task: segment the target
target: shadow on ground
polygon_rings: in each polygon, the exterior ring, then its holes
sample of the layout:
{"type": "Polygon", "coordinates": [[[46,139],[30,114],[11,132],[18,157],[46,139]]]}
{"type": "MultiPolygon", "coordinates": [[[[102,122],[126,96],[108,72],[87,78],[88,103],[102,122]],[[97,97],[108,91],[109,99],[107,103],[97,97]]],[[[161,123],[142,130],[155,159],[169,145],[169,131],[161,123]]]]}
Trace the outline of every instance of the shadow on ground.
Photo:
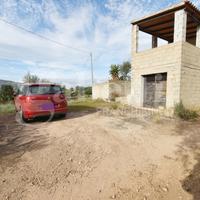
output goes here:
{"type": "Polygon", "coordinates": [[[89,110],[75,111],[69,111],[67,114],[65,119],[70,119],[82,117],[86,115],[92,114],[97,112],[100,110],[96,109],[87,109],[89,110]]]}
{"type": "MultiPolygon", "coordinates": [[[[194,200],[200,200],[200,121],[196,122],[181,122],[181,123],[177,125],[176,130],[177,133],[184,136],[184,138],[183,142],[180,147],[180,151],[184,156],[186,150],[184,149],[185,147],[194,154],[194,158],[197,162],[193,168],[190,172],[188,176],[182,181],[182,185],[183,189],[192,195],[194,200]]],[[[188,162],[187,158],[185,156],[185,162],[188,162]]]]}
{"type": "Polygon", "coordinates": [[[94,112],[98,109],[95,107],[83,105],[69,105],[68,108],[69,112],[78,112],[91,111],[92,112],[93,111],[94,112]]]}
{"type": "Polygon", "coordinates": [[[20,158],[25,152],[34,150],[38,150],[48,145],[48,137],[44,135],[46,134],[41,135],[38,131],[36,127],[31,126],[31,127],[20,124],[15,121],[15,116],[13,115],[9,115],[5,116],[1,116],[0,119],[0,165],[2,165],[6,163],[6,165],[10,164],[14,164],[16,160],[20,158]]]}
{"type": "MultiPolygon", "coordinates": [[[[38,150],[48,145],[48,133],[46,134],[41,134],[38,130],[40,127],[40,125],[44,125],[48,121],[49,117],[42,117],[34,118],[36,119],[30,121],[26,124],[22,124],[16,121],[15,119],[15,115],[13,114],[9,114],[11,115],[0,116],[0,163],[1,165],[3,160],[4,162],[4,158],[6,158],[6,162],[15,160],[21,157],[25,152],[34,150],[38,150]]],[[[97,109],[89,109],[85,107],[84,106],[84,110],[82,107],[82,111],[70,112],[68,112],[66,117],[55,116],[49,123],[58,121],[81,117],[85,115],[93,113],[97,111],[97,109]]]]}

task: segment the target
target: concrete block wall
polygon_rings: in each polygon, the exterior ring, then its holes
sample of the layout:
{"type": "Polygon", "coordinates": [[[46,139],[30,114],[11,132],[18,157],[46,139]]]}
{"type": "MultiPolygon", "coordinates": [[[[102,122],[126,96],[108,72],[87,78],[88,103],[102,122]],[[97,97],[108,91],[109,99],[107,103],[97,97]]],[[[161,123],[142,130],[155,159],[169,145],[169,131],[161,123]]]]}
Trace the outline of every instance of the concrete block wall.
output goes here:
{"type": "Polygon", "coordinates": [[[109,81],[109,88],[110,98],[111,100],[112,96],[116,94],[119,97],[123,97],[129,95],[131,92],[131,82],[129,81],[109,81]]]}
{"type": "Polygon", "coordinates": [[[109,100],[109,82],[104,82],[106,83],[97,84],[93,85],[92,90],[92,97],[93,99],[97,99],[99,98],[105,100],[109,100]]]}
{"type": "Polygon", "coordinates": [[[186,42],[182,44],[182,59],[181,78],[181,97],[180,97],[183,102],[184,105],[189,108],[199,109],[200,107],[200,48],[198,48],[186,42]]]}
{"type": "Polygon", "coordinates": [[[114,96],[123,97],[124,97],[130,94],[131,92],[131,82],[129,81],[123,81],[117,80],[119,81],[110,81],[103,83],[94,85],[92,88],[92,95],[93,99],[97,99],[99,98],[105,100],[109,100],[113,98],[114,96]]]}
{"type": "Polygon", "coordinates": [[[127,96],[125,97],[119,97],[115,98],[115,101],[120,103],[124,105],[128,105],[128,100],[127,96]]]}
{"type": "Polygon", "coordinates": [[[174,107],[175,103],[180,102],[180,96],[181,62],[182,42],[178,42],[159,47],[154,49],[147,50],[136,54],[133,53],[132,70],[132,78],[131,93],[132,105],[138,107],[143,107],[143,99],[144,85],[143,75],[167,72],[167,85],[166,104],[166,108],[170,108],[174,107]]]}

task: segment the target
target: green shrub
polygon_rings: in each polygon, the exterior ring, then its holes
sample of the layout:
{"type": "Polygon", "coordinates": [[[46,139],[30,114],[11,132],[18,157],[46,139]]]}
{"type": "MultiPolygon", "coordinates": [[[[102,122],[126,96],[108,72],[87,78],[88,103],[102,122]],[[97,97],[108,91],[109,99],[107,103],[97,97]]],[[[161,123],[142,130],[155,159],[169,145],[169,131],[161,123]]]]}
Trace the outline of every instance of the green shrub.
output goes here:
{"type": "Polygon", "coordinates": [[[180,118],[184,120],[193,120],[199,117],[199,113],[198,115],[197,111],[192,110],[185,108],[182,102],[181,102],[177,104],[176,105],[174,111],[175,115],[180,118]]]}
{"type": "Polygon", "coordinates": [[[92,87],[85,87],[84,90],[86,96],[88,96],[88,97],[92,95],[92,87]]]}
{"type": "Polygon", "coordinates": [[[2,85],[0,89],[0,102],[3,103],[8,102],[12,100],[13,100],[14,89],[13,88],[11,85],[2,85]]]}

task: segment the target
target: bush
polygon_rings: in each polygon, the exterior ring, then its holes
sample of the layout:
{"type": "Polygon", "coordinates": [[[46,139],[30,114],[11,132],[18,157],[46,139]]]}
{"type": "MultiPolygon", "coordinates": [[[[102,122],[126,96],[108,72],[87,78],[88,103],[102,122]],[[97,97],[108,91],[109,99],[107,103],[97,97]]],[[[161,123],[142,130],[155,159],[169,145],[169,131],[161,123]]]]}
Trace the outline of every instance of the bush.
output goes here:
{"type": "Polygon", "coordinates": [[[14,89],[13,88],[11,85],[2,85],[0,89],[0,102],[3,103],[8,102],[12,100],[13,100],[14,89]]]}
{"type": "Polygon", "coordinates": [[[176,105],[174,111],[175,115],[180,118],[184,120],[193,120],[199,117],[199,116],[197,112],[198,111],[190,110],[185,108],[182,102],[181,102],[177,104],[176,105]]]}
{"type": "Polygon", "coordinates": [[[85,87],[84,90],[86,96],[88,96],[88,97],[92,95],[92,87],[85,87]]]}

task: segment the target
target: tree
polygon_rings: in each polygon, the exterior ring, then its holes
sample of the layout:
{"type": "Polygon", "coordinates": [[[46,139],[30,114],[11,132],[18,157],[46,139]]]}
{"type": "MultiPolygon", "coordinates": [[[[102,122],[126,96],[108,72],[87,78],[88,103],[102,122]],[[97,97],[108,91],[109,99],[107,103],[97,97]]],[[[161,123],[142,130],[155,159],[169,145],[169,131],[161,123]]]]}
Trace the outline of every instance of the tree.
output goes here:
{"type": "Polygon", "coordinates": [[[132,64],[128,61],[126,62],[122,62],[124,63],[120,65],[120,80],[130,80],[131,65],[132,64]]]}
{"type": "Polygon", "coordinates": [[[112,80],[119,80],[119,76],[120,66],[118,65],[111,65],[110,68],[110,74],[112,78],[112,80]]]}
{"type": "Polygon", "coordinates": [[[92,95],[92,87],[85,87],[81,86],[77,86],[73,88],[72,86],[70,89],[68,89],[70,95],[67,96],[70,96],[73,98],[76,98],[86,96],[88,97],[92,95]]]}
{"type": "Polygon", "coordinates": [[[40,79],[37,75],[33,75],[28,72],[24,77],[23,80],[24,83],[40,83],[38,82],[43,83],[50,83],[52,82],[47,79],[40,79]]]}
{"type": "Polygon", "coordinates": [[[0,89],[0,102],[4,103],[9,101],[13,100],[14,89],[13,88],[11,85],[2,85],[0,89]]]}
{"type": "Polygon", "coordinates": [[[78,95],[78,91],[76,90],[73,89],[75,88],[70,88],[70,92],[71,92],[70,96],[73,98],[77,97],[78,95]]]}
{"type": "Polygon", "coordinates": [[[52,83],[47,79],[39,79],[39,82],[42,83],[52,83]]]}
{"type": "Polygon", "coordinates": [[[29,72],[24,76],[23,81],[25,83],[37,83],[41,80],[40,79],[37,75],[31,75],[29,72]]]}
{"type": "Polygon", "coordinates": [[[92,87],[85,87],[84,90],[85,95],[87,96],[91,96],[92,94],[92,87]]]}

